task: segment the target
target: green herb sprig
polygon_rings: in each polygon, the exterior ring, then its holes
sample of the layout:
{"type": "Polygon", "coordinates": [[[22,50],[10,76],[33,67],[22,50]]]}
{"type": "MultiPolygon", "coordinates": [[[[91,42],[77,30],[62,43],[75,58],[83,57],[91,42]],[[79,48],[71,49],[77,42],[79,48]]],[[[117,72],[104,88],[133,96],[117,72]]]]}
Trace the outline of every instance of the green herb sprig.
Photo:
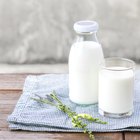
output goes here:
{"type": "Polygon", "coordinates": [[[91,140],[95,140],[95,138],[93,134],[92,135],[92,131],[88,130],[87,125],[88,124],[84,123],[84,120],[91,122],[93,122],[103,124],[107,124],[107,122],[101,121],[101,120],[97,118],[93,118],[91,115],[87,114],[78,114],[75,112],[71,110],[71,109],[61,102],[57,96],[55,91],[54,90],[51,94],[50,92],[50,95],[46,95],[46,97],[42,97],[36,94],[34,95],[38,98],[30,98],[40,103],[48,104],[54,106],[58,109],[67,114],[70,119],[71,117],[73,127],[79,128],[83,129],[83,132],[88,134],[90,139],[91,140]]]}

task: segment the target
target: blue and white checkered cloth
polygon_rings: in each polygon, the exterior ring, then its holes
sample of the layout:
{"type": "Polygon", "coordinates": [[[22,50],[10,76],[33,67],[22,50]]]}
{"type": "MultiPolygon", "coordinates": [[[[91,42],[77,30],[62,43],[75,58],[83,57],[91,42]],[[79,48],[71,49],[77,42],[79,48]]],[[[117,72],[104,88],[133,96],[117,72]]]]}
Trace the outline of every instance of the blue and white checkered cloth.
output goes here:
{"type": "Polygon", "coordinates": [[[72,103],[69,99],[68,80],[68,75],[66,74],[53,74],[37,76],[28,76],[25,82],[23,90],[23,93],[20,98],[12,114],[8,117],[9,127],[12,130],[16,130],[21,129],[19,130],[41,131],[50,131],[71,132],[81,132],[82,130],[77,128],[73,128],[72,124],[71,123],[71,119],[65,114],[54,107],[53,107],[49,105],[37,103],[37,102],[29,98],[34,97],[34,93],[39,95],[44,96],[54,90],[55,90],[58,96],[62,101],[62,102],[68,106],[74,111],[78,113],[86,113],[90,114],[94,117],[97,117],[104,121],[108,121],[108,124],[104,125],[105,124],[90,123],[88,124],[88,128],[93,131],[100,132],[122,131],[140,131],[140,71],[136,72],[135,87],[134,109],[134,113],[131,117],[118,119],[108,118],[99,115],[98,112],[98,104],[94,105],[82,106],[72,103]]]}

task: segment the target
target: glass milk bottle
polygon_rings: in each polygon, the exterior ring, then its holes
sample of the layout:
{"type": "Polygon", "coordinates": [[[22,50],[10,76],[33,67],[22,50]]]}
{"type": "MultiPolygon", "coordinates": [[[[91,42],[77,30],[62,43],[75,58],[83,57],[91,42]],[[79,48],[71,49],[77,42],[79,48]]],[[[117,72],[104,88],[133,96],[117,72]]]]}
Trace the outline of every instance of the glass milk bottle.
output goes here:
{"type": "Polygon", "coordinates": [[[92,104],[97,103],[98,99],[98,78],[99,64],[104,60],[101,46],[98,42],[96,35],[96,33],[98,29],[98,23],[94,21],[79,21],[74,24],[74,30],[75,30],[77,34],[77,38],[76,42],[72,45],[69,56],[69,97],[72,102],[79,104],[92,104]]]}

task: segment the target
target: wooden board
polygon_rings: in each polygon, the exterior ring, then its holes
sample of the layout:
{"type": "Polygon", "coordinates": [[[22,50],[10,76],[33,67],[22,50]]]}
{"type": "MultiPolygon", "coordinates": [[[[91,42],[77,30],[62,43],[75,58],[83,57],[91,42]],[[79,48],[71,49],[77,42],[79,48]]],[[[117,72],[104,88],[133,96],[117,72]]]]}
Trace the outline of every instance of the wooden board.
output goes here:
{"type": "Polygon", "coordinates": [[[131,133],[129,132],[125,132],[125,140],[140,140],[140,132],[135,132],[131,133]]]}
{"type": "MultiPolygon", "coordinates": [[[[7,121],[6,121],[9,114],[11,114],[19,98],[22,93],[22,89],[24,84],[24,81],[26,77],[28,74],[0,74],[0,140],[11,140],[9,139],[16,140],[21,140],[19,139],[26,140],[70,140],[87,140],[89,139],[87,135],[82,133],[65,133],[43,132],[39,132],[21,131],[11,131],[9,130],[7,121]]],[[[125,140],[123,139],[130,140],[139,140],[140,138],[140,134],[138,133],[123,133],[121,132],[115,133],[111,132],[113,133],[95,133],[95,136],[96,140],[125,140]]]]}

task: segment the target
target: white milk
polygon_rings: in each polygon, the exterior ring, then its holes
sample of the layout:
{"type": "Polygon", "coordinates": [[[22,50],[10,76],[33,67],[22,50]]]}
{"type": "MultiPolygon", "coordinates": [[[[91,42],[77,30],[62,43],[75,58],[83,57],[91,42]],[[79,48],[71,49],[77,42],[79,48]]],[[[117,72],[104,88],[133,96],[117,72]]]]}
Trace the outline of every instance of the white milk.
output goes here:
{"type": "Polygon", "coordinates": [[[91,41],[85,41],[83,42],[78,42],[72,45],[69,57],[69,96],[72,101],[79,104],[90,104],[97,103],[98,99],[98,75],[99,65],[103,59],[103,55],[101,45],[98,43],[91,41]]]}
{"type": "Polygon", "coordinates": [[[103,69],[99,72],[99,108],[104,111],[110,113],[115,113],[117,114],[122,113],[126,113],[133,109],[133,101],[134,83],[134,75],[133,70],[129,69],[130,70],[125,70],[123,69],[126,69],[123,67],[110,67],[110,69],[118,69],[119,71],[114,71],[103,69]],[[121,68],[122,69],[124,71],[121,71],[121,68]]]}

